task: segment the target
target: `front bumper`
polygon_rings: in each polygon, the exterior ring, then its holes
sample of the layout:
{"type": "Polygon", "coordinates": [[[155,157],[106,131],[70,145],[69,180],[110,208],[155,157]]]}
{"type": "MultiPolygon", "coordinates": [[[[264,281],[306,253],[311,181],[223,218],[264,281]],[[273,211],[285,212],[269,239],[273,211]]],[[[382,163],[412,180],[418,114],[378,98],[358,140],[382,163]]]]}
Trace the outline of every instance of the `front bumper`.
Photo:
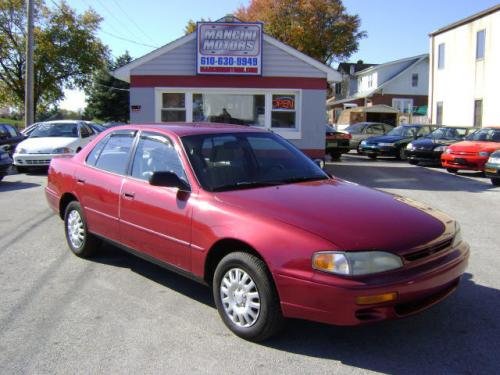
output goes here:
{"type": "Polygon", "coordinates": [[[372,277],[371,282],[359,282],[355,283],[349,279],[328,275],[322,278],[321,282],[316,280],[312,281],[278,274],[274,275],[280,296],[282,310],[285,316],[337,325],[357,325],[390,319],[402,318],[419,312],[439,302],[455,290],[463,273],[467,267],[469,255],[469,245],[463,241],[459,246],[452,250],[442,257],[433,261],[431,269],[425,265],[404,270],[396,277],[372,277]],[[370,305],[359,305],[355,302],[358,296],[371,296],[395,291],[398,295],[397,301],[370,305]]]}
{"type": "Polygon", "coordinates": [[[485,176],[490,178],[499,179],[500,179],[500,164],[498,164],[486,163],[484,168],[485,176]]]}
{"type": "Polygon", "coordinates": [[[484,171],[485,164],[489,158],[484,157],[469,155],[458,155],[442,153],[441,158],[441,163],[444,168],[448,168],[460,170],[467,170],[484,171]]]}
{"type": "Polygon", "coordinates": [[[6,159],[0,160],[0,176],[6,176],[9,172],[10,167],[12,164],[12,159],[8,158],[6,159]]]}
{"type": "Polygon", "coordinates": [[[414,161],[428,163],[437,164],[441,165],[441,157],[442,151],[424,150],[406,150],[405,153],[408,159],[414,161]]]}
{"type": "Polygon", "coordinates": [[[62,155],[69,155],[67,154],[14,154],[13,157],[14,163],[12,163],[16,166],[25,167],[48,167],[52,159],[52,158],[61,156],[62,155]]]}
{"type": "Polygon", "coordinates": [[[362,153],[367,155],[384,156],[390,156],[394,157],[398,156],[398,149],[394,146],[383,146],[366,144],[361,146],[360,147],[362,153]]]}

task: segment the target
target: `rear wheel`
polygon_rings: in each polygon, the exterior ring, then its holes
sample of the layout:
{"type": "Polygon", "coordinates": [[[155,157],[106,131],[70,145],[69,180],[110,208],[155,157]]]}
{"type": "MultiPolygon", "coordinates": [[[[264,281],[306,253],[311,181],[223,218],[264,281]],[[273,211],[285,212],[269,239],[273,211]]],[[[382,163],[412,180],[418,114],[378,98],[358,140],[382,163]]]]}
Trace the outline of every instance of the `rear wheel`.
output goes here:
{"type": "Polygon", "coordinates": [[[80,205],[78,201],[73,201],[66,206],[64,222],[65,222],[65,232],[68,245],[73,253],[78,256],[84,258],[90,257],[95,254],[100,244],[100,240],[92,234],[88,232],[87,225],[80,205]]]}
{"type": "Polygon", "coordinates": [[[364,153],[362,151],[359,145],[356,150],[359,155],[360,153],[360,155],[364,153]]]}
{"type": "Polygon", "coordinates": [[[409,164],[414,165],[418,165],[418,161],[414,160],[408,160],[409,164]]]}
{"type": "Polygon", "coordinates": [[[397,159],[402,160],[407,160],[407,155],[406,157],[405,149],[406,145],[403,145],[398,151],[397,159]]]}
{"type": "Polygon", "coordinates": [[[458,173],[458,169],[452,168],[446,168],[447,172],[451,173],[456,174],[458,173]]]}
{"type": "Polygon", "coordinates": [[[237,252],[229,254],[222,259],[216,268],[213,281],[213,295],[219,313],[226,326],[234,333],[244,339],[257,342],[265,340],[277,332],[283,326],[284,320],[281,311],[279,299],[271,277],[264,262],[255,256],[244,252],[237,252]]]}
{"type": "Polygon", "coordinates": [[[369,158],[373,160],[377,159],[377,156],[375,155],[369,154],[371,155],[367,155],[369,158]]]}
{"type": "Polygon", "coordinates": [[[333,160],[337,160],[340,159],[341,155],[341,152],[336,152],[338,151],[334,152],[333,151],[329,153],[331,154],[330,155],[333,160]]]}
{"type": "Polygon", "coordinates": [[[500,186],[500,179],[498,178],[491,178],[491,181],[494,186],[500,186]]]}

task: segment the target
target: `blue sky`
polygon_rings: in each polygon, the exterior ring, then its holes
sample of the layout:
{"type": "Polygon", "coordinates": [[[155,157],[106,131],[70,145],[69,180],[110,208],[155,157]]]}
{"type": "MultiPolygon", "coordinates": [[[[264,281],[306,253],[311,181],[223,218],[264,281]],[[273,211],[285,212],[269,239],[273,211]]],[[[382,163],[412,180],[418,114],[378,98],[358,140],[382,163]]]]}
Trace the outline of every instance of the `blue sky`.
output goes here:
{"type": "MultiPolygon", "coordinates": [[[[428,33],[497,4],[499,0],[343,0],[344,5],[350,14],[358,14],[361,19],[361,29],[367,32],[368,36],[360,42],[358,51],[348,61],[362,60],[371,63],[380,63],[428,52],[428,33]]],[[[239,7],[249,2],[241,0],[217,0],[213,1],[197,0],[141,0],[67,0],[68,4],[80,12],[91,7],[104,18],[99,36],[111,50],[113,56],[118,56],[127,50],[135,59],[158,47],[168,43],[182,36],[184,28],[189,19],[198,20],[203,18],[215,20],[235,11],[239,7]]],[[[70,109],[81,108],[83,104],[83,94],[73,92],[61,106],[70,109]]],[[[54,6],[51,0],[46,2],[50,6],[54,6]]]]}

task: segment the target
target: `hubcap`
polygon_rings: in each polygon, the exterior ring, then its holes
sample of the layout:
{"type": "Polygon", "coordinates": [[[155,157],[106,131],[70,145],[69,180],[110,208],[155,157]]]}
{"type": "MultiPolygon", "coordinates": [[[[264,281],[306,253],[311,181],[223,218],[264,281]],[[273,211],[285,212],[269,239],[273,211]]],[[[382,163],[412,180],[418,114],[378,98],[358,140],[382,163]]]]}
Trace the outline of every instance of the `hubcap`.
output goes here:
{"type": "Polygon", "coordinates": [[[68,237],[73,247],[77,249],[81,247],[83,243],[85,238],[85,234],[83,222],[79,212],[74,210],[69,213],[67,223],[67,231],[68,237]]]}
{"type": "Polygon", "coordinates": [[[260,311],[260,298],[259,293],[255,284],[251,277],[243,270],[239,268],[231,268],[224,276],[221,281],[220,288],[220,294],[223,306],[226,314],[231,320],[235,324],[241,327],[250,327],[257,321],[260,311]]]}

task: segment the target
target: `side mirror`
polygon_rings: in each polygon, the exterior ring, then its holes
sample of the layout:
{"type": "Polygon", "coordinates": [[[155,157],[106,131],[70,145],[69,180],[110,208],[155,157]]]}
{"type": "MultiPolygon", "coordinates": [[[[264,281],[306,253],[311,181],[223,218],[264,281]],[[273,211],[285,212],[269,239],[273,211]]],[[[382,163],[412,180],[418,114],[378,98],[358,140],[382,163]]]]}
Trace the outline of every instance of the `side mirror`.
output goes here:
{"type": "Polygon", "coordinates": [[[313,160],[316,165],[320,168],[323,169],[325,165],[325,161],[322,159],[318,159],[320,158],[313,160]]]}
{"type": "Polygon", "coordinates": [[[183,180],[179,178],[176,174],[172,172],[162,171],[153,172],[153,173],[149,179],[149,183],[154,186],[173,187],[178,188],[180,191],[189,192],[191,191],[189,184],[183,180]]]}

